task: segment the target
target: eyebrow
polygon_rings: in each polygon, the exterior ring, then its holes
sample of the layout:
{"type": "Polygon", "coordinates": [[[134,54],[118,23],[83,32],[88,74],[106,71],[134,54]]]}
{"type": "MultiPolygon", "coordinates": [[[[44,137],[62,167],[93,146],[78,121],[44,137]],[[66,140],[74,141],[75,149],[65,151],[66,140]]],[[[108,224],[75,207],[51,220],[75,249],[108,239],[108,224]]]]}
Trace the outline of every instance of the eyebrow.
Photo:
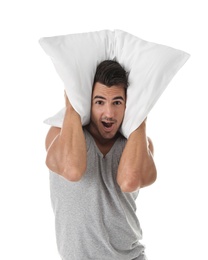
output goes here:
{"type": "MultiPolygon", "coordinates": [[[[106,98],[102,96],[97,95],[92,99],[101,99],[106,100],[106,98]]],[[[124,98],[121,96],[117,96],[112,99],[113,100],[123,100],[124,102],[124,98]]]]}

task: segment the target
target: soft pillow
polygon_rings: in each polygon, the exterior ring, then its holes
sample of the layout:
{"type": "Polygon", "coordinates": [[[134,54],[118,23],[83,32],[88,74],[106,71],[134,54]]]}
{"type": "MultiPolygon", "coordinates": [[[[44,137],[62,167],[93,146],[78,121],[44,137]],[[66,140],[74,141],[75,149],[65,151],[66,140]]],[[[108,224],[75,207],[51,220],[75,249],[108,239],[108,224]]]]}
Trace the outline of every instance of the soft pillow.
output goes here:
{"type": "MultiPolygon", "coordinates": [[[[144,120],[170,81],[187,60],[190,55],[182,51],[163,45],[145,41],[124,31],[118,30],[112,31],[104,30],[103,31],[75,34],[41,38],[40,43],[45,52],[50,56],[56,69],[64,84],[67,95],[74,109],[80,114],[83,125],[89,124],[90,118],[91,97],[93,80],[97,65],[102,61],[108,59],[116,59],[129,73],[129,86],[127,90],[127,101],[125,114],[121,129],[122,134],[127,138],[144,120]]],[[[45,123],[55,126],[61,127],[64,117],[65,107],[55,115],[45,120],[45,123]]]]}

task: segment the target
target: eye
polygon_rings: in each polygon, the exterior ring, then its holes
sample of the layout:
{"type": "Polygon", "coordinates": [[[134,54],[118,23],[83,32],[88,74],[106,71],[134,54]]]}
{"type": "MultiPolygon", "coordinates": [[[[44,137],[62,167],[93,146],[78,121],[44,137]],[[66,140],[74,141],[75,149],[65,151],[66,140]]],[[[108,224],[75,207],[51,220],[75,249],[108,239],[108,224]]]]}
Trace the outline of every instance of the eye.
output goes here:
{"type": "Polygon", "coordinates": [[[116,101],[112,104],[117,105],[121,105],[123,103],[120,101],[116,101]]]}
{"type": "Polygon", "coordinates": [[[95,103],[95,104],[102,105],[104,104],[104,101],[100,100],[97,100],[95,103]]]}

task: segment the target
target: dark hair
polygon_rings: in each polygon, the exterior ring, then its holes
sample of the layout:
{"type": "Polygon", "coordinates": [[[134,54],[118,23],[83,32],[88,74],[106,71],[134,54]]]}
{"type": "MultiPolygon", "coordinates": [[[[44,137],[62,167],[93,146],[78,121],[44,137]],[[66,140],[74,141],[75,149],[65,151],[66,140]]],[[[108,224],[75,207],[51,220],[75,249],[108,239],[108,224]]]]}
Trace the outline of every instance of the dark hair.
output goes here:
{"type": "Polygon", "coordinates": [[[125,89],[126,88],[128,87],[128,74],[125,70],[119,63],[114,60],[105,60],[98,65],[95,75],[94,80],[94,84],[93,84],[94,86],[96,82],[98,82],[107,86],[110,87],[114,85],[123,85],[125,89]]]}

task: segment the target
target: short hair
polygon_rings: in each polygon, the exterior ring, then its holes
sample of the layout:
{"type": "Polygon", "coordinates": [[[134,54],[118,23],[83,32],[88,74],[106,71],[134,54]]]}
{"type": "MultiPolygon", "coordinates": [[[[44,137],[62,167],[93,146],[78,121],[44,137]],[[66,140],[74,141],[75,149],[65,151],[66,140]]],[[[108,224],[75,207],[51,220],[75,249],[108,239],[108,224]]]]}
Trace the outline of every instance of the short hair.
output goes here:
{"type": "Polygon", "coordinates": [[[128,86],[128,74],[126,71],[117,61],[113,60],[106,60],[102,62],[97,66],[97,67],[94,79],[93,87],[97,81],[98,82],[107,86],[108,87],[110,87],[114,85],[121,85],[126,89],[128,86]]]}

